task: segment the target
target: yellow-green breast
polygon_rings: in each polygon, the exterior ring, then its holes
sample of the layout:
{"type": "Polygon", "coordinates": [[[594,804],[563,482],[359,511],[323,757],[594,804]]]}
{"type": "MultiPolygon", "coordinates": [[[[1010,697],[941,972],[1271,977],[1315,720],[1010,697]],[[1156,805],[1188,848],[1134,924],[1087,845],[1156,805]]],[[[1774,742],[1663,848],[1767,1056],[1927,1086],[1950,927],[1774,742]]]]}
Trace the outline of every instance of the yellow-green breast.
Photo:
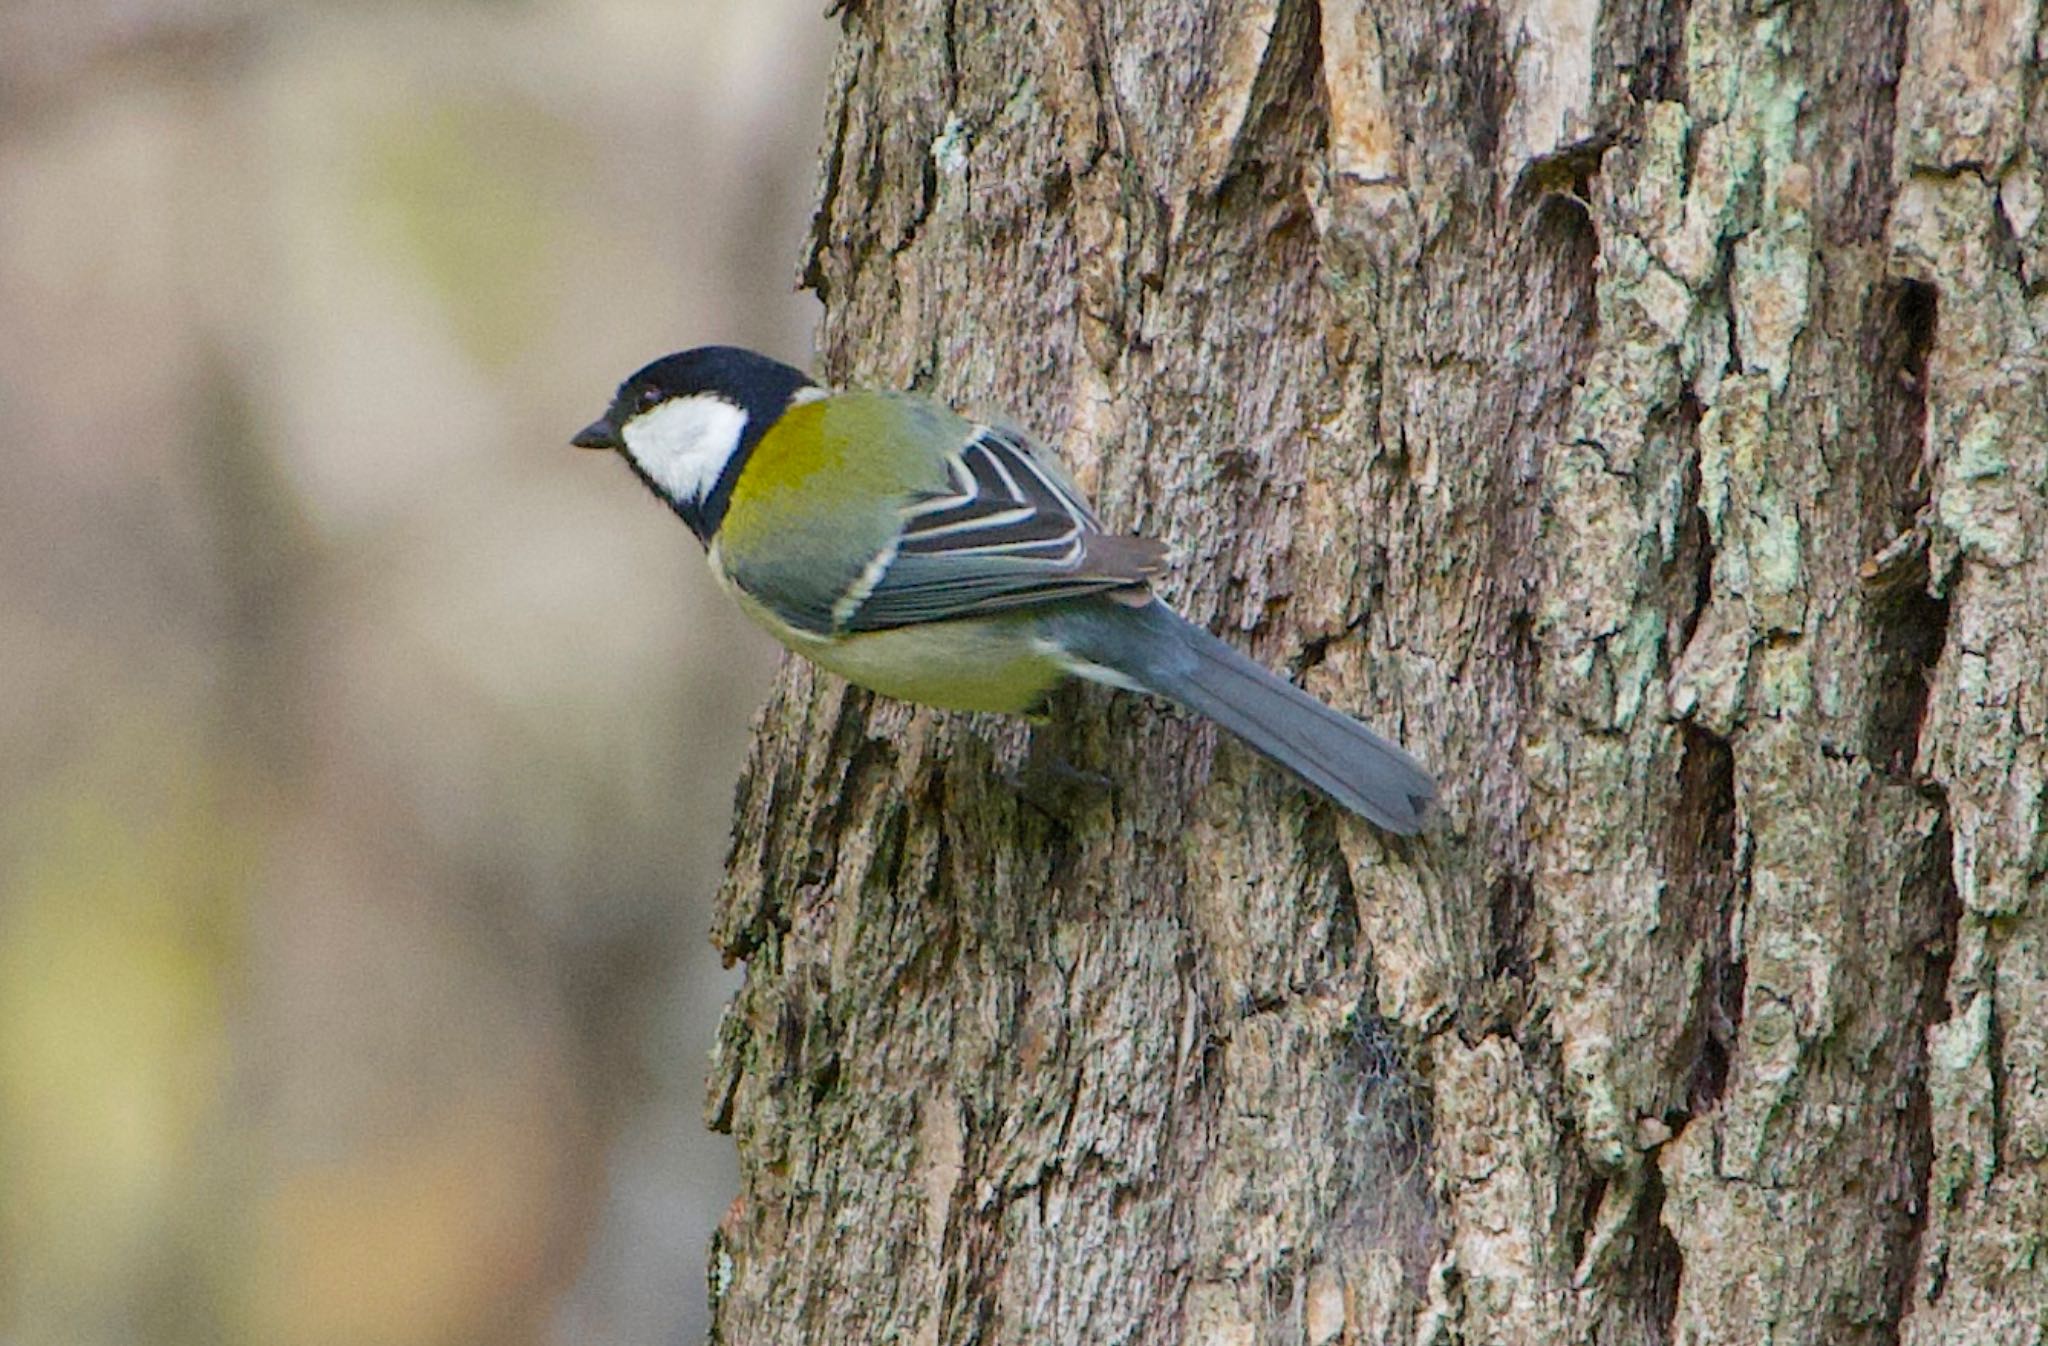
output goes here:
{"type": "Polygon", "coordinates": [[[940,406],[907,394],[843,392],[791,407],[759,441],[744,468],[718,534],[714,559],[746,613],[791,649],[853,682],[893,697],[945,708],[1020,713],[1035,708],[1066,673],[1034,639],[1035,623],[1029,614],[1006,614],[845,636],[826,631],[832,606],[902,528],[901,505],[916,494],[950,487],[945,453],[968,437],[969,424],[940,406]],[[848,509],[851,501],[872,502],[868,509],[848,509]]]}

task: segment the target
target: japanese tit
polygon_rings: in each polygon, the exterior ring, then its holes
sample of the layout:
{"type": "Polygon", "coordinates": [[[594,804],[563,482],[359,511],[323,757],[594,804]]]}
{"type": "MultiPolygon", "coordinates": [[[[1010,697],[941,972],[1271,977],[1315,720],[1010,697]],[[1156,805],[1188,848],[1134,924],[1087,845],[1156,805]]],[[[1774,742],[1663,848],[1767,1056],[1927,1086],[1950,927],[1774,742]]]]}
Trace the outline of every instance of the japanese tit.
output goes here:
{"type": "Polygon", "coordinates": [[[1421,828],[1435,793],[1430,775],[1396,745],[1269,672],[1166,607],[1148,587],[1165,566],[1165,547],[1153,539],[1104,533],[1089,505],[1043,448],[1014,429],[968,421],[930,400],[903,393],[823,389],[797,369],[743,349],[710,345],[658,359],[624,381],[604,415],[573,437],[579,448],[614,450],[705,544],[711,569],[748,615],[794,652],[874,692],[941,708],[1033,714],[1069,675],[1162,697],[1211,718],[1339,803],[1391,832],[1410,835],[1421,828]]]}

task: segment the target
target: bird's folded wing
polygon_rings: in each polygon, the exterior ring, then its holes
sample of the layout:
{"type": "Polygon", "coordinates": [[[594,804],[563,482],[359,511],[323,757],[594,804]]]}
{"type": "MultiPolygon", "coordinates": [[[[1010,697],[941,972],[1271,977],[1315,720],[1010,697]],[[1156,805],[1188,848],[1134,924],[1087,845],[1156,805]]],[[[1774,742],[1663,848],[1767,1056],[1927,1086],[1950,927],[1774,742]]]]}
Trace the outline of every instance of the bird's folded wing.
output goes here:
{"type": "Polygon", "coordinates": [[[893,546],[880,553],[833,607],[834,626],[844,632],[860,632],[986,614],[1145,582],[1165,569],[1166,548],[1156,540],[1103,534],[1092,512],[1071,485],[1021,434],[997,427],[981,427],[949,460],[951,489],[918,496],[904,507],[904,526],[893,546]]]}

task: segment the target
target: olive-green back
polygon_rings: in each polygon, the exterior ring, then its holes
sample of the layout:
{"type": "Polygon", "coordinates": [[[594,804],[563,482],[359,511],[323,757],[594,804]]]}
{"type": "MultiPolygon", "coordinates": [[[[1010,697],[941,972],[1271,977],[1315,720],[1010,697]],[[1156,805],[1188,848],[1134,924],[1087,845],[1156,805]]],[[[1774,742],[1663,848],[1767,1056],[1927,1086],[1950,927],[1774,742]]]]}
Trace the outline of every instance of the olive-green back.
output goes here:
{"type": "Polygon", "coordinates": [[[717,539],[732,581],[794,626],[821,633],[835,626],[833,609],[902,527],[901,506],[919,495],[950,488],[944,455],[967,438],[969,424],[944,408],[914,396],[882,392],[842,392],[789,408],[755,445],[735,487],[717,539]]]}

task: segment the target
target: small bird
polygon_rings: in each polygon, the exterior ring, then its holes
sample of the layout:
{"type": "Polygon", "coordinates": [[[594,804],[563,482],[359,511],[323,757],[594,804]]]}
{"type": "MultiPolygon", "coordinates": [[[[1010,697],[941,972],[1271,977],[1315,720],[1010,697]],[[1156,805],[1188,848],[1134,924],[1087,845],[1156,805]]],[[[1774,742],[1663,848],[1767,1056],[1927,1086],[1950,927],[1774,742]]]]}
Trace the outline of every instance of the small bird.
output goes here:
{"type": "Polygon", "coordinates": [[[1053,688],[1070,676],[1162,697],[1212,719],[1340,804],[1392,833],[1413,834],[1422,827],[1436,792],[1429,773],[1396,745],[1276,676],[1168,608],[1149,588],[1166,564],[1166,547],[1154,539],[1105,533],[1088,503],[1045,449],[1014,428],[968,420],[932,400],[906,393],[826,389],[796,368],[742,348],[708,345],[655,360],[624,381],[604,415],[572,437],[574,446],[615,451],[704,543],[712,572],[748,615],[793,651],[861,686],[892,697],[946,709],[1040,715],[1053,688]]]}

